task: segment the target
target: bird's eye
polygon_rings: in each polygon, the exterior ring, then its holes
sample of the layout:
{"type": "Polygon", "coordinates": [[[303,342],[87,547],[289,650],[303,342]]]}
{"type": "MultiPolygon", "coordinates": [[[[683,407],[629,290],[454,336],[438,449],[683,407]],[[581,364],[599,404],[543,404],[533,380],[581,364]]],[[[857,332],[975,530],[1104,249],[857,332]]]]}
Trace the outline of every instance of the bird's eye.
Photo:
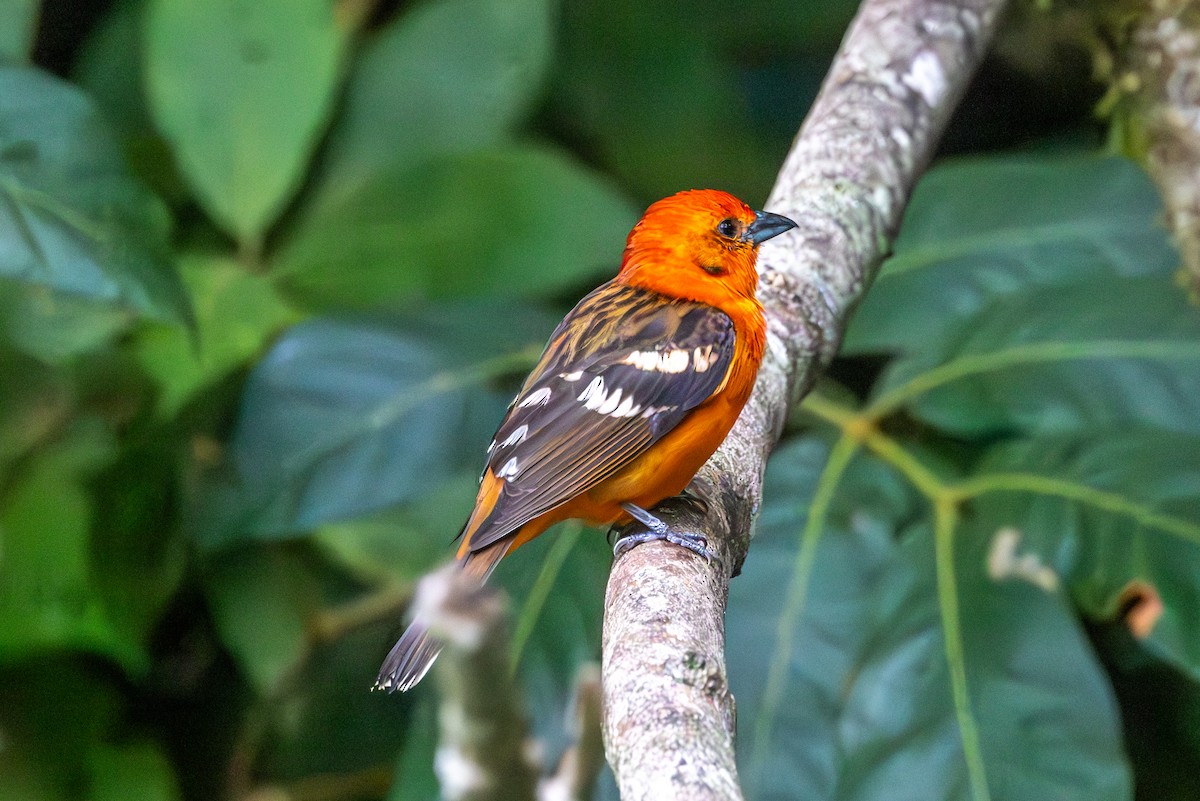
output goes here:
{"type": "Polygon", "coordinates": [[[717,276],[726,274],[727,270],[719,265],[702,265],[703,270],[710,275],[717,276]]]}
{"type": "Polygon", "coordinates": [[[737,226],[733,219],[725,219],[720,222],[717,227],[717,231],[723,236],[733,238],[737,233],[737,226]]]}

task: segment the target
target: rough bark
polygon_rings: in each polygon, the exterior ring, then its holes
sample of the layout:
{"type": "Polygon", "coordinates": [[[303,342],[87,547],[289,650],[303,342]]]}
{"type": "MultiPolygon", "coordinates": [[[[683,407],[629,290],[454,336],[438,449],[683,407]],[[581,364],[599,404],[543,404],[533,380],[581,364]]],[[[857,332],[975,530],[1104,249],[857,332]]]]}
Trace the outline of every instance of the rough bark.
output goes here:
{"type": "Polygon", "coordinates": [[[671,502],[658,512],[678,529],[702,533],[720,559],[710,563],[684,549],[660,542],[631,549],[614,563],[607,590],[603,653],[605,748],[624,799],[741,799],[733,750],[734,703],[726,682],[723,623],[729,583],[746,557],[753,520],[760,505],[764,465],[790,409],[834,355],[850,313],[870,283],[898,227],[905,203],[994,31],[1003,0],[865,0],[783,167],[765,208],[794,218],[800,228],[762,246],[760,291],[769,319],[769,348],[753,397],[726,442],[699,474],[691,489],[704,503],[671,502]]]}

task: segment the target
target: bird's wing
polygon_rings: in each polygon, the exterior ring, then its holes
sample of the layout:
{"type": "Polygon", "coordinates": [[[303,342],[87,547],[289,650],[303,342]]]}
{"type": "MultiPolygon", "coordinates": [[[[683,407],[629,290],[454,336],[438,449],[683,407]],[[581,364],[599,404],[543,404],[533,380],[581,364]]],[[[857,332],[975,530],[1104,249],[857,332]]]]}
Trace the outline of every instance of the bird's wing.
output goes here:
{"type": "Polygon", "coordinates": [[[469,550],[477,551],[513,532],[523,524],[617,473],[682,421],[688,413],[716,393],[725,382],[734,354],[735,332],[731,319],[718,309],[702,304],[670,299],[650,291],[610,282],[587,296],[560,324],[535,370],[513,402],[490,448],[484,476],[499,485],[490,509],[467,529],[469,550]]]}

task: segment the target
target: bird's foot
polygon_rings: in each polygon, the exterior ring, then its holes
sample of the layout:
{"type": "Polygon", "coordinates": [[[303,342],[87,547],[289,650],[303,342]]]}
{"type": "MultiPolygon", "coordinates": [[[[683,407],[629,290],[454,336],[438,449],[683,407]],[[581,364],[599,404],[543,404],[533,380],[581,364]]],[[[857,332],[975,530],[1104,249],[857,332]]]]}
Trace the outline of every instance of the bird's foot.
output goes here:
{"type": "Polygon", "coordinates": [[[651,513],[631,503],[621,503],[622,508],[637,521],[646,527],[645,531],[629,534],[619,538],[613,547],[614,557],[618,557],[640,544],[653,541],[666,541],[684,548],[710,561],[717,561],[717,555],[707,547],[707,539],[700,535],[688,532],[675,532],[663,521],[651,513]]]}

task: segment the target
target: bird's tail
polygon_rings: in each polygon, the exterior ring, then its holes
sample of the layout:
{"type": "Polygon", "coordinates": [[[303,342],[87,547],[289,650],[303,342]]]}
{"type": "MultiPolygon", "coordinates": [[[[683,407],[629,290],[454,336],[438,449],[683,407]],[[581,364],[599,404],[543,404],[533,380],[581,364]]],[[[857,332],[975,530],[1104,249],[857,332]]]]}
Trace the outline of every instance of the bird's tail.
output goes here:
{"type": "MultiPolygon", "coordinates": [[[[417,684],[426,674],[443,647],[443,643],[429,632],[428,627],[418,618],[412,622],[389,653],[383,663],[373,689],[390,692],[408,690],[417,684]]],[[[512,540],[507,538],[496,542],[476,552],[468,552],[459,564],[465,576],[475,580],[481,585],[485,582],[501,559],[512,547],[512,540]]]]}

